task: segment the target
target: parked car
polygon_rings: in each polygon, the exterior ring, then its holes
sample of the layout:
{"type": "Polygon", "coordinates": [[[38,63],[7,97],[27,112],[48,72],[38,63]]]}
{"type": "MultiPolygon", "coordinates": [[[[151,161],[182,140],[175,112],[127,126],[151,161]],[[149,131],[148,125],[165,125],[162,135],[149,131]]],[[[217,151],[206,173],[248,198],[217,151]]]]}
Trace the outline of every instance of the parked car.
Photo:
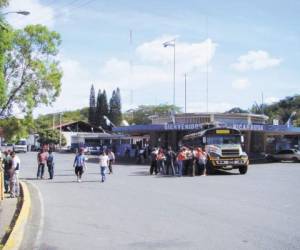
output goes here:
{"type": "Polygon", "coordinates": [[[101,150],[100,147],[89,147],[89,154],[92,155],[99,155],[101,150]]]}
{"type": "Polygon", "coordinates": [[[1,151],[9,151],[7,150],[13,151],[13,144],[7,143],[3,143],[1,147],[1,151]]]}
{"type": "Polygon", "coordinates": [[[271,162],[278,161],[289,161],[300,162],[300,151],[296,149],[286,149],[288,150],[283,150],[276,152],[278,153],[272,154],[267,156],[267,160],[271,162]]]}
{"type": "Polygon", "coordinates": [[[26,139],[23,139],[19,140],[15,145],[14,143],[13,150],[16,152],[22,152],[26,153],[27,151],[27,143],[26,139]]]}

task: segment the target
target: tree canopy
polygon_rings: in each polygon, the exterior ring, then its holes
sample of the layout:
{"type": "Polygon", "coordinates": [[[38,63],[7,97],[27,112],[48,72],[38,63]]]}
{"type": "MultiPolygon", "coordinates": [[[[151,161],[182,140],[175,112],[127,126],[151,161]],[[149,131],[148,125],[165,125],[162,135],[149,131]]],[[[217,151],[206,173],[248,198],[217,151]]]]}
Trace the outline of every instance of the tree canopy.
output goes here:
{"type": "Polygon", "coordinates": [[[148,116],[155,115],[170,115],[173,110],[175,110],[175,113],[179,113],[182,111],[179,107],[171,105],[165,104],[161,104],[159,105],[142,105],[135,109],[129,110],[124,113],[124,117],[126,121],[127,121],[131,124],[148,124],[152,123],[148,116]]]}
{"type": "Polygon", "coordinates": [[[53,129],[49,129],[47,130],[43,130],[39,131],[39,137],[38,142],[43,145],[45,144],[49,144],[58,145],[60,142],[60,137],[61,139],[61,145],[64,146],[66,145],[66,139],[63,134],[60,134],[60,131],[56,130],[57,129],[51,130],[53,129]]]}
{"type": "Polygon", "coordinates": [[[48,28],[42,25],[29,25],[23,29],[13,31],[12,34],[11,46],[5,51],[4,74],[6,85],[6,96],[5,100],[1,106],[0,115],[9,115],[13,106],[16,104],[21,111],[28,114],[32,113],[34,108],[41,104],[48,105],[55,101],[61,90],[61,83],[62,73],[57,56],[59,46],[61,42],[60,35],[56,32],[48,30],[48,28]]]}

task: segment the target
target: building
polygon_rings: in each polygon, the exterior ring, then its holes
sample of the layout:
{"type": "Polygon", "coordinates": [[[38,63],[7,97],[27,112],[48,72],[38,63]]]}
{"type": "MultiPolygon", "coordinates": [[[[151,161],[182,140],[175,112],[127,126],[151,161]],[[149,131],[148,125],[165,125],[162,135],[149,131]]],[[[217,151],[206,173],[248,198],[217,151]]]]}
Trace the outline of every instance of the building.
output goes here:
{"type": "Polygon", "coordinates": [[[214,124],[217,126],[224,126],[241,130],[242,133],[245,139],[244,148],[249,155],[253,154],[270,153],[283,149],[294,147],[299,147],[300,143],[300,128],[284,125],[275,125],[267,124],[268,117],[264,115],[260,115],[247,113],[184,113],[182,114],[177,114],[174,116],[151,116],[152,124],[146,125],[139,125],[123,126],[114,128],[113,131],[124,134],[139,136],[149,135],[150,139],[148,143],[153,146],[165,146],[170,145],[177,148],[179,142],[184,135],[203,129],[208,124],[214,124]]]}
{"type": "Polygon", "coordinates": [[[66,139],[66,145],[65,147],[70,149],[74,151],[80,147],[90,148],[91,147],[102,147],[104,146],[113,148],[117,155],[124,155],[127,148],[134,144],[138,143],[142,139],[138,136],[136,137],[132,136],[130,137],[126,135],[113,133],[109,133],[105,131],[100,127],[94,127],[90,124],[82,121],[78,121],[74,122],[66,123],[56,126],[55,129],[59,129],[66,139]]]}

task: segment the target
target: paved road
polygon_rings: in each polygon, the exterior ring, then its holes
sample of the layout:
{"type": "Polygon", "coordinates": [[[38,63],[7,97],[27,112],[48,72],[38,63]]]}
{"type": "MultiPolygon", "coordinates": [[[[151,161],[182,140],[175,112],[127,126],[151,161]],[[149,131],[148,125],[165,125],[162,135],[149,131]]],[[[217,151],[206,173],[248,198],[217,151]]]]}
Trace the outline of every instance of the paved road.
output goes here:
{"type": "MultiPolygon", "coordinates": [[[[300,249],[300,163],[281,163],[252,166],[247,175],[222,175],[203,177],[184,177],[180,178],[153,176],[148,176],[148,168],[141,166],[115,166],[115,173],[107,178],[107,183],[100,183],[99,169],[95,163],[90,163],[82,183],[76,183],[72,167],[73,155],[56,154],[56,176],[54,180],[33,180],[36,170],[35,153],[20,154],[23,168],[21,176],[36,186],[42,195],[44,207],[44,223],[39,249],[139,249],[253,249],[300,249]]],[[[35,200],[39,196],[35,193],[35,200]]]]}

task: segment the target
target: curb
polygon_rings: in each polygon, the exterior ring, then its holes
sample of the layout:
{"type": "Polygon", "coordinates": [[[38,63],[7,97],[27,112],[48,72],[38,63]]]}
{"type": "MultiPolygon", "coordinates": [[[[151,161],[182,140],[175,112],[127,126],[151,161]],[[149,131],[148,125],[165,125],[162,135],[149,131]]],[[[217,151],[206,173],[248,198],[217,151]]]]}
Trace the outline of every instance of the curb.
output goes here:
{"type": "Polygon", "coordinates": [[[19,249],[20,246],[24,235],[24,232],[25,226],[29,217],[31,206],[31,200],[27,185],[23,182],[21,180],[20,184],[23,196],[22,199],[22,206],[19,214],[12,231],[9,236],[2,250],[6,250],[19,249]]]}

